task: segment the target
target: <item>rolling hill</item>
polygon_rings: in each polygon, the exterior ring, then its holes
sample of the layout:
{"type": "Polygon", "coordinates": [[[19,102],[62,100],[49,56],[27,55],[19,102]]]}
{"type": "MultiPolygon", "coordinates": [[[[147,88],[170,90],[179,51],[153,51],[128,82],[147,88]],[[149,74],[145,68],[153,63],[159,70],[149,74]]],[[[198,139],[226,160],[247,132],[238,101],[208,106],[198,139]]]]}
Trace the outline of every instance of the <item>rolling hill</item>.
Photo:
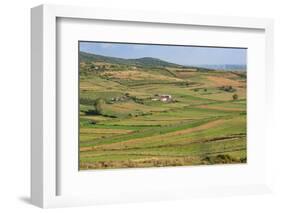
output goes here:
{"type": "Polygon", "coordinates": [[[185,66],[165,61],[157,58],[149,57],[145,57],[134,59],[128,59],[99,55],[91,53],[84,52],[80,52],[79,57],[80,62],[91,62],[108,63],[127,66],[134,66],[148,68],[165,67],[180,68],[197,69],[200,71],[210,71],[213,69],[199,67],[189,66],[185,66]]]}
{"type": "Polygon", "coordinates": [[[96,169],[130,168],[151,167],[223,164],[247,163],[247,140],[246,123],[247,113],[246,108],[247,96],[246,73],[206,69],[195,67],[178,65],[155,58],[147,57],[135,59],[125,59],[98,55],[80,52],[80,65],[79,69],[80,87],[79,103],[80,109],[79,165],[81,170],[96,169]]]}

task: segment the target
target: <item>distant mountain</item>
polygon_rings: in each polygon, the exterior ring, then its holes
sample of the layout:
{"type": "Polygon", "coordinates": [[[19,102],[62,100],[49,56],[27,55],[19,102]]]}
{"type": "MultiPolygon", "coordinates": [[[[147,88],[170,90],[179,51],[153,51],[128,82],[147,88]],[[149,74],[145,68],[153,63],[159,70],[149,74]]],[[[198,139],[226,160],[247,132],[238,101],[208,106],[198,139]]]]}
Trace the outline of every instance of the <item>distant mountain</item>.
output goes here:
{"type": "Polygon", "coordinates": [[[136,64],[137,65],[143,66],[158,67],[177,67],[181,68],[185,66],[183,66],[178,64],[172,63],[162,60],[156,58],[148,57],[142,57],[144,58],[132,59],[127,59],[131,62],[136,64]]]}
{"type": "Polygon", "coordinates": [[[79,54],[80,60],[82,62],[100,62],[117,64],[122,65],[136,66],[149,67],[168,67],[183,68],[188,66],[183,66],[178,64],[172,63],[162,60],[155,58],[150,57],[146,57],[135,59],[126,59],[114,57],[105,56],[93,54],[92,53],[80,52],[80,56],[79,54]]]}
{"type": "Polygon", "coordinates": [[[215,67],[210,67],[182,65],[165,61],[157,58],[149,57],[145,57],[134,59],[127,59],[115,57],[106,56],[89,53],[80,51],[80,53],[79,58],[81,62],[98,62],[115,64],[129,66],[133,66],[147,68],[163,68],[167,67],[178,68],[195,69],[198,71],[206,72],[210,71],[214,71],[215,67]]]}

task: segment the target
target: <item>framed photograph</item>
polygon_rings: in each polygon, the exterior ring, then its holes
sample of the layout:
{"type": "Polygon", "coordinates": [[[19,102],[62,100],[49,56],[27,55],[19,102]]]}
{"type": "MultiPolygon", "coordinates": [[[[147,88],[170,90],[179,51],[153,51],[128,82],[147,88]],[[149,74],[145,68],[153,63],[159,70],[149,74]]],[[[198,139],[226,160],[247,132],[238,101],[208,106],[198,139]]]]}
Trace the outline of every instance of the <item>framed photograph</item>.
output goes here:
{"type": "Polygon", "coordinates": [[[42,5],[31,10],[32,72],[32,100],[31,195],[32,203],[41,207],[50,207],[176,199],[205,196],[239,195],[270,192],[271,181],[270,149],[272,117],[273,41],[273,22],[269,19],[205,16],[198,16],[183,14],[167,14],[136,11],[109,10],[94,8],[42,5]]]}

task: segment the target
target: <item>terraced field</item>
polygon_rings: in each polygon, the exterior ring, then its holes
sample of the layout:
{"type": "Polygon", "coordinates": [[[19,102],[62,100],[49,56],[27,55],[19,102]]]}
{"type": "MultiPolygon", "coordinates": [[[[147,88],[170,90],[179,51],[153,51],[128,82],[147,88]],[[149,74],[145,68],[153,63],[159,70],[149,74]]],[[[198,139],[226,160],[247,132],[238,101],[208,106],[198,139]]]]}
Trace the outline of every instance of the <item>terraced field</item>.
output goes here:
{"type": "Polygon", "coordinates": [[[98,58],[90,54],[80,53],[80,169],[102,169],[173,166],[216,164],[247,163],[246,130],[246,72],[228,72],[217,70],[207,70],[191,67],[182,67],[171,64],[151,65],[147,61],[134,64],[130,61],[120,61],[110,58],[106,60],[98,58]]]}

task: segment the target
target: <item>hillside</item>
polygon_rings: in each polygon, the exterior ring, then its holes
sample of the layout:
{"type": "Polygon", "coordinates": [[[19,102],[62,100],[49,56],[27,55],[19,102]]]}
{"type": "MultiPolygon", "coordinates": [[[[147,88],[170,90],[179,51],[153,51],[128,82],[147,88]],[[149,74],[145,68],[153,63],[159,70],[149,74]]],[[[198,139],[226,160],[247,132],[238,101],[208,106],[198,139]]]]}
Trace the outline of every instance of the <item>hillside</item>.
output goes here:
{"type": "Polygon", "coordinates": [[[89,62],[96,63],[94,62],[103,63],[107,63],[119,65],[128,66],[133,66],[147,68],[167,67],[178,68],[196,68],[201,70],[199,71],[209,71],[212,69],[198,67],[190,66],[185,66],[169,62],[159,59],[150,57],[146,57],[134,59],[126,59],[114,57],[105,56],[89,53],[84,52],[80,52],[79,57],[80,62],[85,62],[85,63],[89,62]]]}

